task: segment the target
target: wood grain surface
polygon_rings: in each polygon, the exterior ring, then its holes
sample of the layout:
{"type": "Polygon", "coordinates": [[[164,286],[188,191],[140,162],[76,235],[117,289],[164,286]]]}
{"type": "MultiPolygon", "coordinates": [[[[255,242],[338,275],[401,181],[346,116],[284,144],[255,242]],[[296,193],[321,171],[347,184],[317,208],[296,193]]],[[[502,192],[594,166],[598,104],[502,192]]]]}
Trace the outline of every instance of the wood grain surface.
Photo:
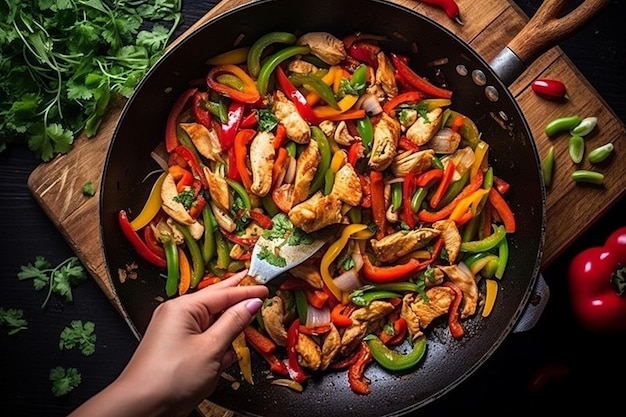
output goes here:
{"type": "MultiPolygon", "coordinates": [[[[610,108],[558,47],[554,47],[537,59],[510,87],[530,126],[541,157],[546,154],[550,146],[555,145],[557,163],[552,185],[547,194],[547,222],[543,261],[543,268],[547,266],[621,197],[626,187],[626,129],[610,108]],[[595,167],[584,161],[576,166],[568,156],[567,138],[551,139],[544,134],[544,126],[554,118],[573,114],[598,117],[598,127],[585,139],[588,149],[610,142],[615,146],[614,155],[604,164],[595,167]],[[536,77],[557,78],[565,82],[570,98],[567,103],[557,103],[538,98],[530,88],[530,84],[536,77]],[[591,169],[603,172],[607,180],[600,186],[575,184],[569,176],[574,169],[591,169]]],[[[106,295],[124,317],[124,311],[108,278],[100,238],[98,197],[86,198],[81,193],[82,184],[91,181],[99,189],[108,147],[124,102],[120,100],[113,107],[103,122],[97,136],[90,138],[79,136],[72,151],[37,167],[29,177],[28,186],[37,201],[66,239],[106,295]]],[[[422,13],[446,27],[466,42],[489,63],[525,25],[528,19],[521,10],[507,0],[457,0],[466,24],[461,26],[452,21],[440,10],[412,0],[389,0],[422,13]]],[[[212,9],[173,43],[179,41],[215,16],[255,0],[224,0],[212,9]]],[[[204,416],[232,416],[233,413],[205,400],[198,408],[204,416]]]]}

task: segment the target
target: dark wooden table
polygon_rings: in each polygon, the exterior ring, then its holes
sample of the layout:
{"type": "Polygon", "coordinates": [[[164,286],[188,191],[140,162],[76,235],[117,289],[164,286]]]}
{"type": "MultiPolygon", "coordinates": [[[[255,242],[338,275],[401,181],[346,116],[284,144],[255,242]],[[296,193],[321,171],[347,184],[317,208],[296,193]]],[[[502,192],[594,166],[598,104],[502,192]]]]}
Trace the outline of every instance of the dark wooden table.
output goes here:
{"type": "MultiPolygon", "coordinates": [[[[0,409],[5,416],[64,416],[113,380],[127,363],[137,343],[124,321],[91,278],[73,290],[74,302],[66,303],[53,296],[46,309],[40,309],[46,293],[35,291],[31,281],[18,281],[17,276],[21,266],[33,262],[36,256],[43,256],[55,265],[75,254],[32,197],[27,186],[27,178],[38,163],[26,148],[14,147],[0,154],[0,229],[2,245],[0,249],[0,308],[22,308],[29,328],[9,337],[5,327],[0,327],[0,409]],[[87,358],[77,350],[61,351],[58,346],[60,332],[73,320],[93,321],[96,327],[97,340],[95,353],[87,358]],[[57,366],[78,368],[82,375],[81,385],[66,397],[56,398],[52,395],[48,371],[57,366]]],[[[527,332],[511,334],[492,357],[468,379],[442,398],[425,407],[423,412],[465,410],[488,414],[505,411],[565,411],[591,407],[596,411],[620,406],[626,386],[624,382],[626,335],[594,335],[582,330],[572,317],[568,300],[567,267],[571,258],[579,251],[587,247],[601,244],[611,231],[626,224],[623,218],[626,202],[623,198],[589,230],[542,273],[551,288],[551,298],[538,324],[527,332]],[[543,388],[536,392],[530,388],[538,371],[543,377],[543,388]]],[[[626,47],[623,42],[623,19],[626,14],[626,3],[614,0],[596,19],[560,46],[620,118],[626,124],[626,80],[625,71],[626,47]]],[[[215,1],[183,1],[185,21],[179,33],[203,15],[215,1]]],[[[540,4],[538,0],[514,1],[531,16],[540,4]]],[[[576,227],[576,220],[572,219],[571,227],[576,227]]]]}

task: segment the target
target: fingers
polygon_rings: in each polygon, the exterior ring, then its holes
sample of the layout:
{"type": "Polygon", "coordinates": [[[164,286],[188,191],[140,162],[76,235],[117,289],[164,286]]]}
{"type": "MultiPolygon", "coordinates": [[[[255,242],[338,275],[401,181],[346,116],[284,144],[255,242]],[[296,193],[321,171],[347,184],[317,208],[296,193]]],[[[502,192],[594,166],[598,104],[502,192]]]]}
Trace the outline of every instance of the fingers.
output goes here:
{"type": "Polygon", "coordinates": [[[254,319],[258,310],[261,308],[263,301],[259,298],[252,298],[240,302],[226,309],[207,331],[205,331],[205,336],[210,339],[215,343],[221,344],[224,349],[228,348],[232,342],[254,319]]]}
{"type": "Polygon", "coordinates": [[[248,269],[245,269],[229,277],[207,287],[204,290],[215,288],[220,288],[237,286],[241,281],[241,280],[247,276],[248,269]]]}

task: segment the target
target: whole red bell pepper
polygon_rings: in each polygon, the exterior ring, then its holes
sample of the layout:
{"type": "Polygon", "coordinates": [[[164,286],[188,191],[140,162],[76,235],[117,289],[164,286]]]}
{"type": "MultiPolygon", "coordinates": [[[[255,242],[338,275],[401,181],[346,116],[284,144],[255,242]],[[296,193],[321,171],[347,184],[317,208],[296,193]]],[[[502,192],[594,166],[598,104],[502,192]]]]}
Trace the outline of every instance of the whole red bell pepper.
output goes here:
{"type": "Polygon", "coordinates": [[[614,231],[606,240],[603,246],[592,247],[584,250],[576,255],[569,264],[569,289],[572,308],[577,320],[588,330],[597,332],[612,333],[626,331],[626,227],[621,227],[614,231]]]}

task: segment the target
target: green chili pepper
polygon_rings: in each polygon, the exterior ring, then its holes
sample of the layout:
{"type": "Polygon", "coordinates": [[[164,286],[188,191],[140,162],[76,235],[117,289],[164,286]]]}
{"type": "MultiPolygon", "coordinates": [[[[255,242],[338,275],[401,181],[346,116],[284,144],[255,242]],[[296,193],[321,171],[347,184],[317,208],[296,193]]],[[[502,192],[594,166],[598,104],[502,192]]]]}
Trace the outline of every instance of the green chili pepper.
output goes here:
{"type": "Polygon", "coordinates": [[[568,147],[570,157],[574,163],[580,163],[584,157],[585,144],[584,140],[582,136],[575,135],[570,137],[568,147]]]}
{"type": "Polygon", "coordinates": [[[326,136],[320,128],[316,126],[312,126],[311,129],[312,139],[317,142],[321,156],[317,171],[311,183],[309,195],[311,195],[321,189],[324,183],[325,175],[330,166],[332,156],[331,153],[330,145],[326,136]]]}
{"type": "Polygon", "coordinates": [[[508,241],[506,235],[500,242],[498,246],[498,258],[497,267],[495,271],[495,277],[501,279],[503,276],[508,262],[509,254],[509,250],[508,241]]]}
{"type": "Polygon", "coordinates": [[[359,95],[363,94],[365,90],[367,83],[367,71],[368,73],[367,65],[361,63],[354,71],[351,78],[350,84],[359,95]]]}
{"type": "Polygon", "coordinates": [[[587,117],[578,123],[574,128],[570,130],[570,134],[574,136],[585,136],[593,130],[597,124],[597,117],[587,117]]]}
{"type": "Polygon", "coordinates": [[[186,244],[192,259],[192,269],[191,288],[195,288],[204,276],[205,268],[205,264],[200,247],[191,234],[190,230],[184,225],[177,223],[178,228],[183,235],[185,243],[186,244]]]}
{"type": "Polygon", "coordinates": [[[333,169],[328,169],[325,174],[324,179],[324,185],[323,194],[328,196],[331,192],[334,184],[335,174],[332,170],[333,169]]]}
{"type": "Polygon", "coordinates": [[[249,49],[247,59],[247,65],[248,71],[251,76],[256,77],[259,75],[261,68],[260,62],[263,51],[270,45],[275,43],[288,44],[292,44],[296,42],[297,38],[294,34],[286,32],[270,32],[257,39],[249,49]]]}
{"type": "Polygon", "coordinates": [[[394,282],[382,284],[367,285],[367,289],[371,289],[375,290],[397,292],[414,292],[421,293],[424,288],[423,282],[420,284],[412,282],[404,281],[399,282],[394,282]]]}
{"type": "Polygon", "coordinates": [[[428,188],[424,187],[419,187],[414,193],[411,199],[411,210],[415,213],[417,213],[421,208],[423,202],[428,192],[428,188]]]}
{"type": "Polygon", "coordinates": [[[482,188],[485,189],[490,189],[493,185],[493,167],[490,166],[484,174],[482,188]]]}
{"type": "Polygon", "coordinates": [[[609,157],[613,151],[614,147],[613,143],[608,143],[598,147],[589,152],[588,157],[589,162],[594,163],[599,163],[603,161],[609,157]]]}
{"type": "Polygon", "coordinates": [[[275,68],[282,62],[296,55],[301,55],[309,53],[310,49],[305,46],[291,46],[283,49],[270,56],[261,67],[257,80],[257,85],[259,92],[262,96],[266,95],[268,91],[269,79],[275,68]]]}
{"type": "Polygon", "coordinates": [[[495,276],[496,272],[497,271],[500,264],[500,261],[498,256],[491,254],[488,256],[489,260],[488,261],[481,271],[481,275],[485,278],[492,278],[495,276]]]}
{"type": "Polygon", "coordinates": [[[582,120],[579,116],[575,115],[571,116],[557,118],[553,120],[546,125],[545,130],[546,135],[550,137],[562,131],[568,131],[572,129],[578,125],[582,120]]]}
{"type": "Polygon", "coordinates": [[[306,323],[307,316],[308,310],[308,303],[305,294],[303,290],[298,289],[294,291],[295,302],[296,306],[296,310],[301,323],[306,323]]]}
{"type": "Polygon", "coordinates": [[[350,300],[355,304],[362,307],[368,306],[372,301],[382,299],[387,299],[392,298],[401,297],[402,295],[396,292],[379,290],[371,291],[364,292],[359,290],[354,290],[350,295],[350,300]]]}
{"type": "Polygon", "coordinates": [[[227,269],[231,259],[230,254],[230,248],[228,242],[224,236],[221,232],[217,231],[215,234],[216,244],[217,258],[215,266],[220,269],[225,270],[227,269]]]}
{"type": "Polygon", "coordinates": [[[241,271],[246,267],[246,263],[244,261],[240,260],[232,260],[228,266],[227,268],[227,272],[234,273],[241,271]]]}
{"type": "Polygon", "coordinates": [[[391,186],[392,205],[392,209],[394,212],[396,211],[401,207],[402,203],[402,184],[400,183],[393,183],[391,186]]]}
{"type": "Polygon", "coordinates": [[[602,184],[604,180],[604,175],[599,172],[587,170],[577,170],[571,173],[571,178],[576,182],[580,182],[596,184],[602,184]]]}
{"type": "Polygon", "coordinates": [[[553,172],[554,168],[555,154],[555,150],[553,145],[548,150],[548,152],[544,158],[541,165],[544,183],[546,187],[550,187],[552,180],[553,172]]]}
{"type": "Polygon", "coordinates": [[[387,369],[393,371],[400,371],[412,368],[423,358],[426,350],[426,336],[421,336],[415,340],[411,351],[406,354],[402,354],[394,350],[388,348],[379,338],[374,335],[368,335],[365,338],[374,359],[378,364],[387,369]]]}
{"type": "Polygon", "coordinates": [[[373,139],[373,126],[369,117],[364,117],[364,118],[356,120],[356,128],[358,133],[361,138],[362,143],[366,150],[370,150],[372,145],[373,139]]]}
{"type": "Polygon", "coordinates": [[[290,81],[297,87],[301,87],[305,85],[312,89],[323,100],[332,107],[339,110],[339,106],[336,99],[333,91],[330,86],[325,83],[322,79],[313,75],[296,74],[289,77],[290,81]]]}
{"type": "Polygon", "coordinates": [[[160,239],[163,243],[167,264],[167,276],[165,288],[167,297],[173,297],[176,293],[178,289],[178,285],[180,278],[179,263],[177,246],[174,240],[171,236],[161,236],[160,239]]]}
{"type": "Polygon", "coordinates": [[[496,225],[492,225],[494,232],[490,235],[483,239],[475,241],[462,242],[461,247],[461,252],[480,252],[487,251],[493,248],[499,244],[501,240],[505,237],[506,231],[504,225],[496,225]]]}

